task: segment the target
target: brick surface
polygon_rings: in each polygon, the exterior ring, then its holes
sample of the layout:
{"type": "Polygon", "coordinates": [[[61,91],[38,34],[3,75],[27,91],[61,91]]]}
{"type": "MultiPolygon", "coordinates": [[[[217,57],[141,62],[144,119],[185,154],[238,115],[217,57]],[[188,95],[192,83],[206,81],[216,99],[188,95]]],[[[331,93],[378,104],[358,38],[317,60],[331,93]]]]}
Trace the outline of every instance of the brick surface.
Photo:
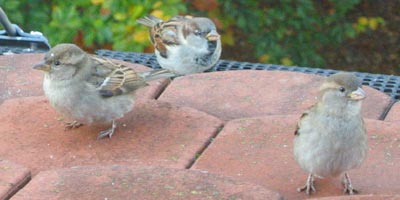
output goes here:
{"type": "Polygon", "coordinates": [[[32,96],[36,96],[43,95],[42,86],[42,78],[43,76],[41,72],[36,70],[32,69],[32,65],[41,61],[44,54],[15,54],[11,55],[4,55],[0,56],[0,105],[4,100],[15,97],[32,96]]]}
{"type": "MultiPolygon", "coordinates": [[[[302,113],[307,108],[316,102],[317,92],[323,80],[323,76],[309,75],[300,73],[276,71],[267,71],[243,70],[241,71],[229,71],[198,74],[177,78],[169,85],[159,99],[165,101],[181,106],[188,106],[211,114],[225,120],[265,115],[278,115],[302,113]]],[[[369,118],[378,119],[389,103],[390,97],[380,92],[369,87],[364,87],[368,96],[364,104],[364,108],[363,115],[369,118]]]]}
{"type": "Polygon", "coordinates": [[[314,199],[323,200],[399,200],[400,198],[400,196],[398,195],[356,195],[352,196],[336,196],[330,197],[316,198],[314,199]]]}
{"type": "MultiPolygon", "coordinates": [[[[42,61],[44,54],[14,54],[12,55],[8,55],[0,56],[0,104],[7,99],[18,97],[35,96],[39,96],[43,95],[42,85],[43,77],[43,73],[40,71],[32,69],[33,65],[42,61]]],[[[146,98],[156,98],[159,94],[170,81],[166,79],[162,79],[158,80],[150,81],[150,87],[143,88],[138,91],[138,96],[142,96],[146,98]]],[[[117,60],[113,60],[114,62],[123,64],[127,66],[131,67],[137,71],[146,71],[150,69],[142,65],[134,64],[117,60]]]]}
{"type": "Polygon", "coordinates": [[[8,199],[16,192],[21,188],[29,181],[31,177],[30,172],[27,168],[20,165],[7,160],[3,160],[0,156],[0,199],[8,199]]]}
{"type": "Polygon", "coordinates": [[[30,183],[13,198],[13,200],[24,199],[144,199],[148,200],[171,199],[189,199],[193,200],[202,199],[247,199],[252,200],[279,199],[279,195],[275,192],[267,190],[262,187],[218,175],[189,170],[157,168],[134,169],[122,166],[106,166],[98,167],[77,167],[70,169],[64,169],[53,171],[47,171],[39,173],[30,183]]]}
{"type": "Polygon", "coordinates": [[[219,119],[193,109],[177,107],[163,102],[152,100],[137,103],[132,111],[123,118],[117,121],[119,125],[114,136],[110,139],[95,140],[98,132],[110,126],[85,126],[64,132],[63,122],[44,97],[28,97],[5,101],[0,107],[0,120],[2,124],[0,128],[0,134],[2,138],[0,142],[0,157],[20,163],[30,168],[33,174],[43,170],[83,165],[125,164],[132,165],[156,165],[183,168],[190,165],[197,153],[201,151],[204,147],[215,134],[222,123],[219,119]]]}
{"type": "MultiPolygon", "coordinates": [[[[304,193],[297,193],[296,188],[304,185],[308,174],[298,166],[293,157],[293,147],[294,132],[299,115],[289,116],[269,116],[257,118],[238,119],[228,123],[212,143],[194,164],[193,169],[206,170],[215,173],[227,175],[256,183],[277,191],[288,199],[303,199],[307,197],[304,193]]],[[[400,125],[374,120],[366,120],[369,139],[369,152],[366,160],[359,169],[355,169],[350,172],[354,187],[360,191],[362,195],[371,194],[400,194],[400,187],[399,183],[400,177],[399,169],[400,163],[400,125]]],[[[342,186],[339,178],[335,179],[316,179],[316,185],[317,193],[311,197],[337,196],[342,194],[342,186]]]]}
{"type": "Polygon", "coordinates": [[[393,122],[398,121],[396,122],[400,121],[400,103],[398,102],[396,102],[391,108],[387,115],[385,119],[385,121],[393,122]]]}

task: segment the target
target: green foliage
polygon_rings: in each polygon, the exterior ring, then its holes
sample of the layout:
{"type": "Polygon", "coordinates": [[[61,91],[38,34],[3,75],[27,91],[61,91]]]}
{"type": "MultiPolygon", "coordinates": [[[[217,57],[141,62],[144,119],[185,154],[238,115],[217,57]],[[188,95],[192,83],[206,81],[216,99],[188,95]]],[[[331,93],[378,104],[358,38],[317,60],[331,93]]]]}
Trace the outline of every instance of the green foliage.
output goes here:
{"type": "Polygon", "coordinates": [[[8,0],[0,0],[0,5],[6,13],[11,22],[20,26],[23,30],[27,31],[34,30],[39,30],[51,20],[50,14],[50,10],[49,1],[25,0],[12,1],[8,0]]]}
{"type": "Polygon", "coordinates": [[[90,50],[102,48],[111,48],[117,50],[141,52],[149,49],[148,28],[135,22],[137,18],[150,14],[166,19],[179,14],[184,15],[189,13],[196,16],[208,16],[215,21],[222,36],[224,57],[228,59],[240,60],[244,57],[254,61],[290,65],[325,67],[327,57],[323,52],[333,52],[343,46],[343,42],[357,37],[364,33],[370,33],[377,30],[387,22],[380,16],[365,16],[361,13],[354,15],[358,8],[369,4],[360,0],[350,0],[346,1],[338,0],[319,1],[315,0],[285,0],[279,1],[267,0],[259,1],[237,0],[209,0],[205,1],[197,0],[190,1],[180,0],[122,0],[118,1],[106,0],[77,0],[73,1],[57,0],[22,0],[16,1],[0,0],[0,4],[7,14],[12,22],[18,24],[26,31],[35,30],[42,31],[49,40],[52,45],[64,42],[71,42],[90,50]]]}
{"type": "Polygon", "coordinates": [[[148,34],[148,28],[136,23],[136,19],[151,13],[158,17],[166,19],[186,10],[185,4],[178,0],[169,0],[165,1],[151,0],[125,0],[117,1],[95,0],[76,0],[72,2],[63,0],[43,1],[26,0],[12,1],[0,0],[0,4],[6,12],[13,23],[28,25],[24,27],[24,31],[33,30],[39,30],[43,32],[49,40],[52,45],[64,42],[74,42],[81,46],[88,48],[98,48],[110,46],[114,49],[139,52],[149,45],[148,34]]]}
{"type": "Polygon", "coordinates": [[[227,1],[220,0],[224,13],[229,13],[229,17],[236,20],[236,24],[232,24],[238,27],[248,35],[249,41],[255,48],[255,53],[263,62],[287,64],[294,64],[304,66],[324,66],[324,58],[318,53],[326,47],[334,48],[341,44],[345,39],[356,37],[357,33],[353,27],[351,22],[345,20],[346,15],[359,3],[359,0],[351,0],[347,1],[335,0],[331,0],[327,2],[307,0],[283,0],[278,3],[275,1],[249,1],[245,0],[227,1]]]}

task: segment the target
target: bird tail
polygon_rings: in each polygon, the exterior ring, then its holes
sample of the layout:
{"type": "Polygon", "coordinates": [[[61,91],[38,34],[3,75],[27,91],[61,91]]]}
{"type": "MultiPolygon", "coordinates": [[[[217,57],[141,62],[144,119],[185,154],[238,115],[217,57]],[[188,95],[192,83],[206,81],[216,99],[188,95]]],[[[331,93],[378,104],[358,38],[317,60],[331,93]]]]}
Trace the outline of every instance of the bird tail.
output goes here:
{"type": "Polygon", "coordinates": [[[149,27],[153,27],[157,24],[164,21],[162,21],[162,20],[152,15],[147,15],[149,16],[146,16],[142,18],[137,19],[136,22],[137,22],[144,25],[149,27]]]}
{"type": "Polygon", "coordinates": [[[139,75],[146,81],[150,81],[158,79],[167,78],[173,78],[177,76],[178,75],[166,69],[153,69],[153,70],[145,72],[140,72],[139,75]]]}

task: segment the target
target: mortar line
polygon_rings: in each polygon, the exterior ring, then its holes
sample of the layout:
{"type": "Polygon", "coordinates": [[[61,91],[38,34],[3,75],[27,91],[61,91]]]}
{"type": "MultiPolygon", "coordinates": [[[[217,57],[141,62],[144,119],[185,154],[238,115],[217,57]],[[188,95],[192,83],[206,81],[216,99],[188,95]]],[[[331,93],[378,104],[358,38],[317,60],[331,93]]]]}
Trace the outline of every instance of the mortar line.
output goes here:
{"type": "Polygon", "coordinates": [[[378,119],[379,120],[380,120],[384,121],[387,116],[389,112],[393,106],[397,101],[397,100],[391,98],[391,100],[388,105],[384,110],[378,119]]]}
{"type": "Polygon", "coordinates": [[[187,166],[185,166],[185,169],[191,169],[192,167],[200,157],[207,148],[212,144],[219,134],[223,129],[225,125],[225,122],[224,122],[219,126],[218,126],[216,131],[215,132],[206,142],[195,154],[193,159],[189,162],[187,166]]]}
{"type": "Polygon", "coordinates": [[[170,84],[172,83],[173,79],[167,78],[170,80],[166,80],[167,82],[164,87],[161,88],[159,92],[155,95],[154,99],[157,100],[158,100],[158,99],[163,93],[170,84]]]}

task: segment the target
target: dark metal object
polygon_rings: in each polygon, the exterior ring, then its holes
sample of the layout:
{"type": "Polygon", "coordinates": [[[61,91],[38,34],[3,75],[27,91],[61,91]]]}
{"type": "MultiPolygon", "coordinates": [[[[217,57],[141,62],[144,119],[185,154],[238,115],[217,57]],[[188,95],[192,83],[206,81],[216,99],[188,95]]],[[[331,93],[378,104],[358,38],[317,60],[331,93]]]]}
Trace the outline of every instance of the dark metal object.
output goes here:
{"type": "MultiPolygon", "coordinates": [[[[300,72],[308,74],[315,74],[324,76],[328,76],[338,72],[338,70],[323,69],[319,68],[299,67],[295,66],[291,67],[279,65],[254,63],[233,61],[221,60],[209,71],[217,71],[240,70],[258,70],[281,71],[289,71],[300,72]]],[[[400,77],[392,75],[375,74],[355,72],[355,75],[362,80],[363,85],[367,85],[385,93],[396,100],[400,100],[400,77]]],[[[105,50],[100,50],[96,51],[98,55],[115,59],[141,64],[153,68],[160,68],[160,65],[158,63],[154,54],[143,53],[125,52],[105,50]]]]}
{"type": "Polygon", "coordinates": [[[29,33],[25,33],[20,27],[15,24],[11,24],[7,16],[4,12],[0,6],[0,22],[3,26],[5,30],[0,30],[0,55],[7,53],[32,53],[47,52],[50,48],[48,41],[41,32],[32,31],[29,33]]]}

